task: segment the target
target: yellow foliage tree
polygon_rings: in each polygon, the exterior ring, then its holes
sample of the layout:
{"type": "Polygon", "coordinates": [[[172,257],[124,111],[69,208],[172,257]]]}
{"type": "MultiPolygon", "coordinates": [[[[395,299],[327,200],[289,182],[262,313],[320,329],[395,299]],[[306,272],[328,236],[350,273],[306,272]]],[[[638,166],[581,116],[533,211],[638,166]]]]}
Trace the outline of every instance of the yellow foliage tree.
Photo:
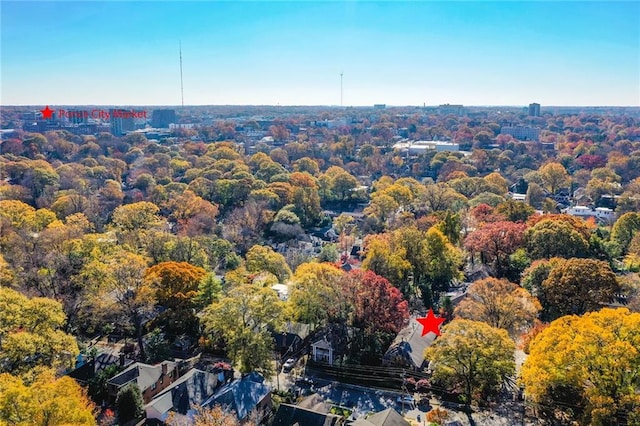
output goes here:
{"type": "Polygon", "coordinates": [[[269,272],[276,276],[281,282],[286,281],[291,275],[291,271],[285,260],[284,256],[273,251],[270,247],[258,245],[254,245],[246,254],[246,267],[249,272],[269,272]]]}
{"type": "MultiPolygon", "coordinates": [[[[562,317],[554,321],[531,342],[529,356],[522,367],[521,378],[527,394],[534,402],[546,405],[571,404],[582,408],[581,424],[606,424],[617,417],[627,419],[629,425],[640,421],[640,313],[632,313],[626,308],[606,309],[586,314],[581,317],[575,315],[562,317]]],[[[563,405],[555,405],[561,410],[563,405]]]]}
{"type": "Polygon", "coordinates": [[[473,321],[462,319],[456,319],[444,327],[441,335],[425,352],[425,358],[433,362],[434,379],[443,382],[453,389],[461,389],[467,404],[474,400],[484,399],[490,393],[498,389],[506,377],[515,374],[515,362],[514,357],[515,345],[505,330],[494,328],[482,322],[473,321]]]}
{"type": "Polygon", "coordinates": [[[72,378],[64,377],[57,379],[52,371],[46,370],[36,376],[32,384],[27,385],[19,378],[6,373],[0,374],[0,425],[14,425],[18,426],[41,425],[55,426],[60,425],[96,425],[93,414],[95,407],[84,391],[72,378]]]}
{"type": "Polygon", "coordinates": [[[18,292],[9,288],[0,288],[0,340],[1,344],[0,349],[0,371],[24,372],[36,366],[46,366],[56,368],[71,367],[79,352],[77,344],[73,336],[67,334],[60,330],[66,320],[61,304],[55,300],[44,298],[37,298],[29,299],[18,292]]]}
{"type": "Polygon", "coordinates": [[[455,308],[455,314],[463,318],[485,322],[494,327],[505,329],[512,334],[531,324],[541,309],[541,305],[536,298],[531,296],[527,290],[504,279],[487,278],[473,283],[467,293],[467,297],[455,308]]]}
{"type": "Polygon", "coordinates": [[[299,321],[310,324],[313,328],[324,323],[328,317],[333,305],[337,304],[338,294],[338,283],[344,272],[331,264],[325,263],[304,263],[297,268],[292,280],[293,284],[289,303],[292,309],[294,318],[299,321]]]}

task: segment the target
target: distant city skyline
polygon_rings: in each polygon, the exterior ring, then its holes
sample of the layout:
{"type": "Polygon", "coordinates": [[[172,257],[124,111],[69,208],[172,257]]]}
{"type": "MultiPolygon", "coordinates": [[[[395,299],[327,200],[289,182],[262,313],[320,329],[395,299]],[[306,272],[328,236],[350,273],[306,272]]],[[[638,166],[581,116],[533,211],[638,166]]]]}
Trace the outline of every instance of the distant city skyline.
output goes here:
{"type": "Polygon", "coordinates": [[[372,2],[168,2],[111,2],[1,1],[1,105],[181,105],[179,53],[182,49],[185,106],[210,105],[284,105],[371,106],[378,103],[393,106],[456,104],[471,106],[527,106],[533,102],[546,106],[640,106],[640,2],[481,2],[372,2]]]}

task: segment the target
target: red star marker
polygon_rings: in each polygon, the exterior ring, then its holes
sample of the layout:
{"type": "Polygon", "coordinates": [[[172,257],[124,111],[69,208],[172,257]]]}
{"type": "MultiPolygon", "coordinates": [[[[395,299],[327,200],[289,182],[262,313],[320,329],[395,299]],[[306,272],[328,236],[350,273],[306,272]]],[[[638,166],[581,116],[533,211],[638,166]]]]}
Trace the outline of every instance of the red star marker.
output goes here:
{"type": "Polygon", "coordinates": [[[422,318],[417,318],[417,322],[423,325],[423,330],[421,336],[425,336],[427,333],[432,332],[438,336],[440,336],[440,331],[439,326],[446,320],[443,318],[439,318],[435,316],[431,308],[430,308],[428,313],[426,317],[422,318]]]}
{"type": "Polygon", "coordinates": [[[48,119],[52,118],[52,115],[55,110],[51,110],[47,104],[46,109],[40,110],[44,119],[48,119]]]}

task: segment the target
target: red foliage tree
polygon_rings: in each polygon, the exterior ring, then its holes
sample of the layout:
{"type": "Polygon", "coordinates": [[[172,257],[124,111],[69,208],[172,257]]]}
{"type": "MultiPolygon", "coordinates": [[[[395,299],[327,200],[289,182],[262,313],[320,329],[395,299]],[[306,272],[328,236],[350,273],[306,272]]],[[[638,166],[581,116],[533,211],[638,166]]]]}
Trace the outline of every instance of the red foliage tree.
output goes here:
{"type": "Polygon", "coordinates": [[[603,167],[607,164],[607,160],[604,156],[589,154],[584,154],[577,158],[576,163],[582,167],[589,170],[593,170],[595,168],[603,167]]]}
{"type": "Polygon", "coordinates": [[[397,334],[404,325],[409,317],[408,303],[404,299],[399,289],[391,285],[388,280],[370,271],[354,270],[344,276],[342,283],[345,298],[349,301],[353,308],[352,322],[354,326],[365,330],[366,335],[381,332],[397,334]]]}
{"type": "Polygon", "coordinates": [[[503,215],[496,213],[494,208],[484,203],[482,203],[470,210],[470,215],[479,225],[490,222],[496,222],[503,221],[506,219],[503,215]]]}
{"type": "Polygon", "coordinates": [[[503,221],[500,222],[488,223],[468,235],[465,241],[465,248],[473,253],[480,253],[482,262],[492,264],[498,277],[503,276],[509,261],[509,256],[522,246],[524,239],[524,233],[527,227],[526,224],[503,221]]]}

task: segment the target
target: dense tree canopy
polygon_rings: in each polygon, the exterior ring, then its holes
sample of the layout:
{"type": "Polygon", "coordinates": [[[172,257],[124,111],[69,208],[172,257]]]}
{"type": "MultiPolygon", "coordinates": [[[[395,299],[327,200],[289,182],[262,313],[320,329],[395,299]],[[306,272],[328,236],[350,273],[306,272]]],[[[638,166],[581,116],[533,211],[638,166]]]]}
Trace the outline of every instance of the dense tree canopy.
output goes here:
{"type": "Polygon", "coordinates": [[[278,299],[276,293],[267,288],[256,288],[250,285],[243,285],[230,289],[225,295],[205,309],[202,320],[208,334],[215,338],[223,339],[230,357],[237,363],[241,371],[246,373],[256,371],[266,374],[272,373],[272,358],[271,349],[273,342],[270,330],[279,325],[283,319],[282,314],[282,303],[278,299]]]}
{"type": "Polygon", "coordinates": [[[632,424],[640,420],[640,376],[640,315],[622,308],[614,309],[605,308],[598,312],[592,312],[580,317],[574,315],[562,317],[554,321],[530,343],[530,354],[522,368],[521,378],[527,393],[534,401],[543,404],[560,403],[558,409],[574,406],[578,409],[571,412],[582,424],[610,424],[616,419],[625,420],[632,424]]]}
{"type": "Polygon", "coordinates": [[[28,385],[21,378],[5,373],[0,373],[0,423],[8,425],[42,425],[61,426],[70,424],[91,426],[95,424],[93,403],[87,398],[86,393],[74,380],[68,377],[56,378],[52,371],[44,370],[37,375],[28,385]]]}
{"type": "Polygon", "coordinates": [[[614,273],[606,262],[589,259],[580,259],[574,258],[556,264],[549,273],[548,277],[543,281],[542,286],[544,294],[543,299],[553,317],[570,314],[581,314],[599,309],[612,301],[614,296],[619,292],[620,286],[614,273]]]}
{"type": "MultiPolygon", "coordinates": [[[[28,389],[42,366],[70,367],[79,349],[97,336],[114,334],[138,341],[137,360],[164,360],[170,344],[199,340],[201,350],[229,356],[242,372],[270,372],[273,343],[271,333],[285,321],[303,322],[334,334],[341,361],[377,365],[411,312],[421,312],[432,306],[453,318],[452,302],[443,295],[457,282],[490,277],[472,284],[451,325],[459,351],[442,352],[436,378],[447,388],[477,399],[490,391],[510,369],[503,332],[488,328],[482,321],[515,334],[530,324],[541,304],[540,318],[546,322],[568,313],[596,312],[613,301],[638,310],[640,257],[640,128],[635,110],[608,114],[586,110],[579,114],[548,109],[539,117],[529,117],[518,108],[474,109],[473,114],[442,114],[429,108],[341,109],[246,107],[184,108],[197,127],[171,129],[167,140],[148,139],[137,131],[121,137],[108,134],[76,135],[62,127],[39,134],[18,129],[27,107],[3,108],[2,125],[7,131],[0,145],[0,291],[0,371],[10,371],[28,389]],[[398,139],[451,141],[467,152],[427,150],[417,156],[392,146],[398,139]],[[611,229],[609,219],[583,219],[558,212],[572,205],[613,208],[618,218],[611,229]],[[505,124],[540,127],[539,143],[526,142],[500,132],[505,124]],[[282,301],[270,287],[277,282],[289,286],[289,301],[282,301]],[[455,370],[456,361],[482,369],[486,377],[455,370]],[[512,194],[526,194],[524,202],[511,199],[512,194]]],[[[529,347],[544,326],[537,323],[527,335],[529,347]]],[[[604,399],[588,399],[588,407],[605,406],[604,399]]],[[[623,393],[607,395],[623,402],[623,393]]],[[[36,416],[22,422],[38,423],[36,416]]],[[[215,420],[214,412],[202,416],[215,420]]]]}
{"type": "Polygon", "coordinates": [[[0,372],[23,373],[36,366],[43,366],[57,368],[65,368],[72,367],[76,357],[79,353],[78,346],[74,337],[65,333],[61,330],[66,320],[61,304],[48,298],[37,298],[29,299],[16,291],[5,287],[0,287],[0,361],[0,372]]]}
{"type": "Polygon", "coordinates": [[[473,283],[468,289],[466,296],[455,309],[455,315],[466,319],[485,322],[493,327],[505,329],[511,333],[515,333],[532,324],[541,308],[540,304],[537,299],[531,296],[527,290],[504,279],[487,278],[473,283]]]}
{"type": "Polygon", "coordinates": [[[461,319],[456,319],[444,327],[441,335],[425,352],[425,358],[432,362],[433,375],[436,380],[440,380],[452,388],[460,391],[465,397],[466,402],[486,400],[487,395],[494,393],[508,376],[512,376],[515,372],[515,364],[514,355],[515,345],[505,330],[494,328],[485,323],[461,319]]]}

